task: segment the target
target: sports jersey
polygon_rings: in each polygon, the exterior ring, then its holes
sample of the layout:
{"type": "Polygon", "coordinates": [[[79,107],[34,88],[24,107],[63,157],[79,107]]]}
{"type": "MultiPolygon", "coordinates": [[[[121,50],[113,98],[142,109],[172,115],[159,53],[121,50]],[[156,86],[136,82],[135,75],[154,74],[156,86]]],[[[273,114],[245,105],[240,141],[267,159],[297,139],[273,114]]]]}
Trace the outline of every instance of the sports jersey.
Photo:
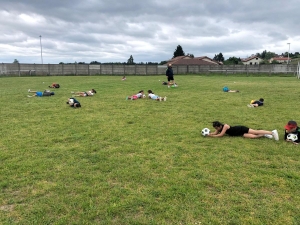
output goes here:
{"type": "Polygon", "coordinates": [[[71,98],[69,99],[73,99],[74,103],[74,104],[73,104],[69,106],[74,107],[75,102],[77,107],[81,107],[81,106],[80,102],[76,99],[75,98],[71,98]]]}
{"type": "Polygon", "coordinates": [[[152,93],[151,93],[147,95],[150,97],[150,98],[155,100],[159,98],[160,97],[152,93]]]}
{"type": "Polygon", "coordinates": [[[139,98],[142,98],[143,93],[142,95],[142,93],[139,93],[135,95],[139,98]]]}
{"type": "Polygon", "coordinates": [[[91,91],[84,92],[88,95],[85,96],[91,96],[95,94],[91,91]]]}

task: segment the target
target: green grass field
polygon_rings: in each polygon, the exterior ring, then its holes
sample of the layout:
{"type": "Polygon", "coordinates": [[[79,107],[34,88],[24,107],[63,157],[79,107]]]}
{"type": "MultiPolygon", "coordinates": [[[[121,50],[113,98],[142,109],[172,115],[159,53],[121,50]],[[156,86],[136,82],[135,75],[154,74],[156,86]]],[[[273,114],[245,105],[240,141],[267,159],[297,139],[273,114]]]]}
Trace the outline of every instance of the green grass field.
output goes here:
{"type": "Polygon", "coordinates": [[[298,108],[299,89],[300,81],[293,77],[195,76],[177,76],[175,78],[179,88],[168,88],[160,84],[166,76],[128,76],[126,81],[121,81],[121,76],[109,76],[69,77],[71,76],[10,78],[5,77],[0,79],[1,124],[0,139],[0,224],[199,224],[300,224],[300,146],[287,143],[283,140],[284,125],[291,119],[300,122],[300,112],[298,108]],[[266,138],[254,139],[247,139],[240,137],[209,138],[201,136],[201,130],[205,127],[213,130],[211,123],[214,119],[232,125],[245,125],[254,129],[279,130],[280,142],[266,138]],[[126,96],[135,93],[141,89],[152,89],[157,95],[169,97],[165,103],[147,99],[140,99],[135,101],[125,100],[126,96]],[[85,91],[95,87],[97,94],[92,97],[77,97],[83,108],[73,109],[65,103],[71,91],[85,91]],[[27,98],[27,89],[44,91],[54,81],[61,85],[61,89],[54,89],[56,96],[27,98]],[[265,98],[265,106],[257,108],[250,108],[246,106],[252,99],[265,98]],[[240,90],[240,93],[222,93],[222,86],[240,90]]]}

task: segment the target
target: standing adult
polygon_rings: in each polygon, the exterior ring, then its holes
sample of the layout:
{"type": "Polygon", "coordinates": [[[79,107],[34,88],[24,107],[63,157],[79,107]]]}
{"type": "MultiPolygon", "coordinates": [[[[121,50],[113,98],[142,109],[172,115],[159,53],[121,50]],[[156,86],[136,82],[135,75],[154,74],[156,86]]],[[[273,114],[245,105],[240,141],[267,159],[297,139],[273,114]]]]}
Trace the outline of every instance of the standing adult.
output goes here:
{"type": "Polygon", "coordinates": [[[172,66],[172,64],[168,64],[168,67],[166,71],[166,75],[168,80],[168,88],[170,88],[170,85],[174,85],[175,84],[174,80],[174,76],[172,66]]]}

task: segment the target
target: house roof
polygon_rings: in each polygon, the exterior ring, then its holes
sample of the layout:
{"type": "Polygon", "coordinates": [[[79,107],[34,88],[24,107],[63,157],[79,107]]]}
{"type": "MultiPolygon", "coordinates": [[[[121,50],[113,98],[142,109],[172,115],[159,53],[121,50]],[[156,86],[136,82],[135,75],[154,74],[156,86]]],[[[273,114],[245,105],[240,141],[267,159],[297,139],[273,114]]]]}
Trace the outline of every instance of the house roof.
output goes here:
{"type": "Polygon", "coordinates": [[[244,59],[241,59],[242,62],[247,62],[255,58],[257,58],[262,59],[260,57],[255,55],[256,56],[252,56],[244,59]]]}
{"type": "Polygon", "coordinates": [[[178,65],[219,65],[220,63],[211,59],[210,58],[206,56],[196,57],[192,58],[191,56],[180,56],[173,58],[167,62],[169,63],[167,64],[178,65]]]}

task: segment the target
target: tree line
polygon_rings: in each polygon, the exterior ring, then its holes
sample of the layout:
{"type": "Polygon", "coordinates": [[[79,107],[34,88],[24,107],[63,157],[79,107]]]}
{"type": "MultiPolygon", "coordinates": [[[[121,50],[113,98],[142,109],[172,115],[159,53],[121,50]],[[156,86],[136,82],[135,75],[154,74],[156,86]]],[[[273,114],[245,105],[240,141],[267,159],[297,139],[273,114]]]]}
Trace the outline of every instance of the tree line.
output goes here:
{"type": "MultiPolygon", "coordinates": [[[[89,63],[81,62],[67,63],[61,62],[58,64],[107,64],[128,65],[163,65],[167,63],[169,61],[161,61],[160,63],[156,62],[143,62],[135,63],[132,55],[130,55],[130,56],[127,61],[128,62],[107,62],[103,63],[96,61],[92,61],[89,63]]],[[[291,59],[296,58],[300,58],[300,56],[299,52],[291,53],[286,52],[279,55],[274,52],[270,52],[270,51],[265,50],[261,53],[257,53],[252,55],[252,56],[256,56],[261,58],[264,60],[259,64],[269,64],[269,60],[270,58],[283,56],[281,57],[288,57],[291,59]]],[[[225,60],[223,54],[220,52],[213,57],[213,60],[223,63],[225,65],[243,64],[241,58],[238,58],[234,56],[230,57],[229,58],[225,60]]],[[[190,53],[185,54],[181,45],[178,45],[173,53],[173,58],[180,56],[188,56],[194,59],[194,55],[190,53]]],[[[273,59],[272,64],[278,64],[279,62],[273,59]]],[[[16,58],[13,63],[19,63],[19,62],[16,58]]]]}
{"type": "MultiPolygon", "coordinates": [[[[291,53],[286,52],[279,55],[274,52],[270,52],[270,51],[265,50],[261,53],[257,53],[252,55],[252,56],[256,56],[261,58],[263,61],[259,63],[262,64],[268,64],[270,63],[269,60],[274,57],[289,57],[290,59],[299,58],[300,56],[299,52],[291,53]]],[[[221,62],[225,65],[243,64],[241,58],[234,57],[230,57],[226,60],[225,61],[222,53],[218,53],[220,54],[215,54],[213,60],[220,62],[221,62]]],[[[281,63],[273,59],[272,64],[279,64],[281,63]]]]}

